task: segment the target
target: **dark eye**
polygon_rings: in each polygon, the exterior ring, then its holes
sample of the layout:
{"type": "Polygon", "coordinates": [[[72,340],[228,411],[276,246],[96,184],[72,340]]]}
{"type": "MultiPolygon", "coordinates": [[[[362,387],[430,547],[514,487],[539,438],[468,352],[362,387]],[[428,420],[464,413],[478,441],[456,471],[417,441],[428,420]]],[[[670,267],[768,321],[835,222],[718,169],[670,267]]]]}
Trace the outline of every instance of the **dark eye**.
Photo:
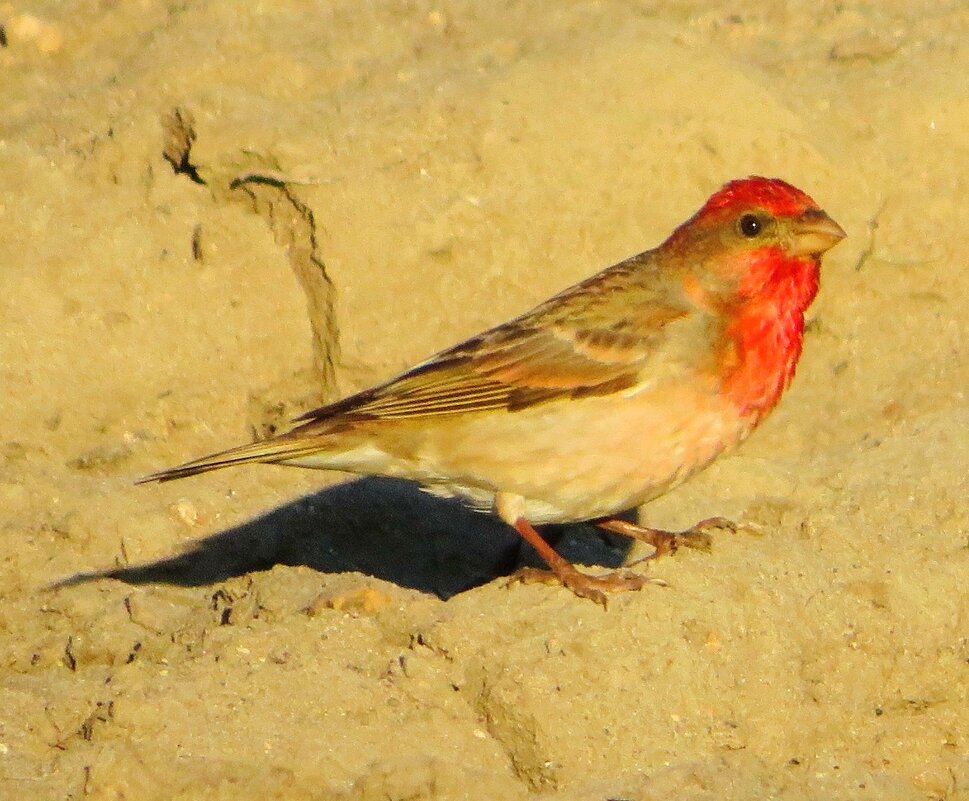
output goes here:
{"type": "Polygon", "coordinates": [[[744,214],[739,221],[739,229],[743,236],[750,238],[756,237],[761,231],[763,226],[760,220],[753,214],[744,214]]]}

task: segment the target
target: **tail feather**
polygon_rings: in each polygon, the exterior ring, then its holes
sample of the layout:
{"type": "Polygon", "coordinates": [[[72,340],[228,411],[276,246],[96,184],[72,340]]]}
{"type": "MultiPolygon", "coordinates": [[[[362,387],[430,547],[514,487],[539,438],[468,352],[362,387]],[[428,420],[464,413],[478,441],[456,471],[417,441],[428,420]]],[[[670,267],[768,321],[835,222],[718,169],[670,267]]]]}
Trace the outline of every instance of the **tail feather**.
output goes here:
{"type": "Polygon", "coordinates": [[[273,439],[256,442],[208,455],[174,467],[153,473],[138,479],[135,483],[165,482],[195,475],[231,466],[253,463],[276,463],[319,451],[319,444],[308,444],[306,440],[288,440],[284,437],[278,437],[273,439]]]}

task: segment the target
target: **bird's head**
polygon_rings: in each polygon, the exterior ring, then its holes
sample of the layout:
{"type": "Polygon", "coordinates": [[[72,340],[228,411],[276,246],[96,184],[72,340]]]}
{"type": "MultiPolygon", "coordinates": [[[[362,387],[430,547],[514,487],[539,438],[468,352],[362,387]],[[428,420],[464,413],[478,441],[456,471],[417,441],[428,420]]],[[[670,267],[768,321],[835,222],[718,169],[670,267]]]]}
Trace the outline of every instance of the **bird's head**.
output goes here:
{"type": "Polygon", "coordinates": [[[810,196],[783,180],[752,176],[729,182],[709,198],[702,208],[674,232],[663,246],[681,254],[688,263],[687,269],[707,290],[748,299],[784,282],[803,282],[810,300],[817,288],[817,272],[822,254],[846,236],[842,228],[821,209],[810,196]]]}

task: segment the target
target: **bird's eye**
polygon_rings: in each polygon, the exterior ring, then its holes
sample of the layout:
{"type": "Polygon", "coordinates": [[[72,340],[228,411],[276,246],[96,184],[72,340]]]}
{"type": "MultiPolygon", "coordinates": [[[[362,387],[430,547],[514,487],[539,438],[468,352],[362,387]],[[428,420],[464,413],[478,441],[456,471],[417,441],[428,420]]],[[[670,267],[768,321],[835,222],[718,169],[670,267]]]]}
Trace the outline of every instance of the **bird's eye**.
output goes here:
{"type": "Polygon", "coordinates": [[[762,231],[762,222],[753,214],[744,214],[739,221],[739,229],[743,236],[750,238],[756,237],[762,231]]]}

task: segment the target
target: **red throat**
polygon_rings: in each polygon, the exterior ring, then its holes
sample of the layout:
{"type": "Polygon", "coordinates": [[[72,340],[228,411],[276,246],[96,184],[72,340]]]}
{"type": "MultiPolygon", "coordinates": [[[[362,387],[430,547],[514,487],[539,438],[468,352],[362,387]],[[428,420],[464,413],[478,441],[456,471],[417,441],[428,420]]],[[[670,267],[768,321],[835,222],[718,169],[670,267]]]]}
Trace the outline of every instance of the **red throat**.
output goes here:
{"type": "Polygon", "coordinates": [[[740,289],[744,299],[726,332],[733,345],[734,365],[728,372],[722,387],[724,393],[740,410],[742,416],[759,419],[771,411],[792,379],[801,352],[804,323],[803,314],[816,295],[819,283],[818,261],[813,257],[784,258],[778,250],[770,249],[763,254],[747,275],[740,289]]]}

